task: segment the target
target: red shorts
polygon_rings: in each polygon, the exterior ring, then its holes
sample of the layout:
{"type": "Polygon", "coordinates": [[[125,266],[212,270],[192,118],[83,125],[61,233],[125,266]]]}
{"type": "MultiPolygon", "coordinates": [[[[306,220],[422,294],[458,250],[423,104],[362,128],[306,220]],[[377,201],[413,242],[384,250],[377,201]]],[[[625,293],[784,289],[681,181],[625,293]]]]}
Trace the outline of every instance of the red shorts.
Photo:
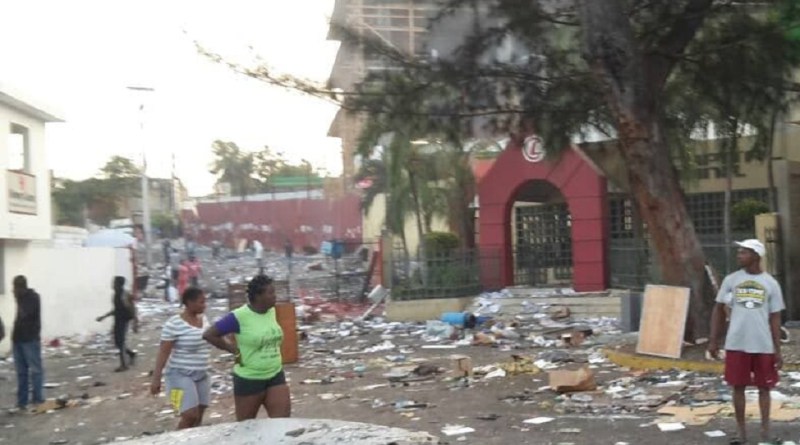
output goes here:
{"type": "Polygon", "coordinates": [[[750,386],[774,388],[780,379],[775,364],[775,354],[770,354],[748,353],[740,351],[725,350],[725,370],[724,377],[726,382],[732,386],[750,386]]]}

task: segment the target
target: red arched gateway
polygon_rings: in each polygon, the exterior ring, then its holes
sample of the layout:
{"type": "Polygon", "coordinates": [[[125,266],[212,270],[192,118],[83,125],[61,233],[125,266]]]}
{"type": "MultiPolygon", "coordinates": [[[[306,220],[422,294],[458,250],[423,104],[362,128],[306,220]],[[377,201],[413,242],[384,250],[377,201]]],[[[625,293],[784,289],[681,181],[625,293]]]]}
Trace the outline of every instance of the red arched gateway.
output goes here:
{"type": "MultiPolygon", "coordinates": [[[[574,289],[579,292],[600,291],[607,289],[609,281],[609,269],[607,258],[608,211],[606,180],[593,165],[576,149],[567,149],[556,159],[543,159],[535,153],[524,153],[520,147],[509,144],[480,183],[478,190],[479,200],[479,246],[483,252],[499,250],[500,284],[507,287],[514,284],[514,268],[512,252],[511,213],[518,192],[533,181],[545,181],[558,188],[567,204],[571,215],[572,279],[574,289]]],[[[488,277],[488,281],[497,282],[497,277],[488,277]]]]}

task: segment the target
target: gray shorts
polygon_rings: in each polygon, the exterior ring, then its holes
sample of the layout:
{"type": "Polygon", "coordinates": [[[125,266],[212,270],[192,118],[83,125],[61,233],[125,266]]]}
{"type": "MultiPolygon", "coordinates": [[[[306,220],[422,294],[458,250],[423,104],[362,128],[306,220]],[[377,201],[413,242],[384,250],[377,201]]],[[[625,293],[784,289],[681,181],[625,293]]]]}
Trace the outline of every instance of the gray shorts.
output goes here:
{"type": "Polygon", "coordinates": [[[209,407],[210,381],[207,371],[196,371],[177,369],[168,369],[165,375],[166,391],[173,409],[180,414],[198,406],[209,407]]]}

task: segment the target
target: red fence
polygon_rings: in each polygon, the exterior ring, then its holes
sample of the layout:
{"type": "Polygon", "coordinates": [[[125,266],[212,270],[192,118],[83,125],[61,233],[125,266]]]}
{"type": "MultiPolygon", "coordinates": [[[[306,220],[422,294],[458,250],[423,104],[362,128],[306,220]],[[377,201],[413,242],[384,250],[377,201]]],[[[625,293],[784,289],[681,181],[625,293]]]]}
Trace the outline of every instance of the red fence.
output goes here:
{"type": "Polygon", "coordinates": [[[301,199],[270,201],[209,202],[197,204],[197,215],[185,215],[184,222],[185,232],[202,244],[207,244],[214,240],[220,241],[227,247],[235,247],[237,240],[244,239],[250,240],[258,239],[267,249],[281,250],[287,239],[291,240],[296,252],[306,246],[319,248],[322,241],[336,239],[344,241],[348,244],[360,244],[362,240],[362,215],[359,196],[350,195],[339,198],[311,199],[301,199]]]}

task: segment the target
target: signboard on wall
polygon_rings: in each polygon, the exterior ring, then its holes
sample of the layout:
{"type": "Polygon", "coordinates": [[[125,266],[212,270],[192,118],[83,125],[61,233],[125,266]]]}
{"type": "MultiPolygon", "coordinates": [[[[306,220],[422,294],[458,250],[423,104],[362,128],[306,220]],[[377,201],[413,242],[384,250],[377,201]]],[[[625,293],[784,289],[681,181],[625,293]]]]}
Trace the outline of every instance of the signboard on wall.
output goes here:
{"type": "Polygon", "coordinates": [[[7,173],[7,181],[9,212],[30,215],[37,215],[36,176],[21,172],[8,170],[7,173]]]}

